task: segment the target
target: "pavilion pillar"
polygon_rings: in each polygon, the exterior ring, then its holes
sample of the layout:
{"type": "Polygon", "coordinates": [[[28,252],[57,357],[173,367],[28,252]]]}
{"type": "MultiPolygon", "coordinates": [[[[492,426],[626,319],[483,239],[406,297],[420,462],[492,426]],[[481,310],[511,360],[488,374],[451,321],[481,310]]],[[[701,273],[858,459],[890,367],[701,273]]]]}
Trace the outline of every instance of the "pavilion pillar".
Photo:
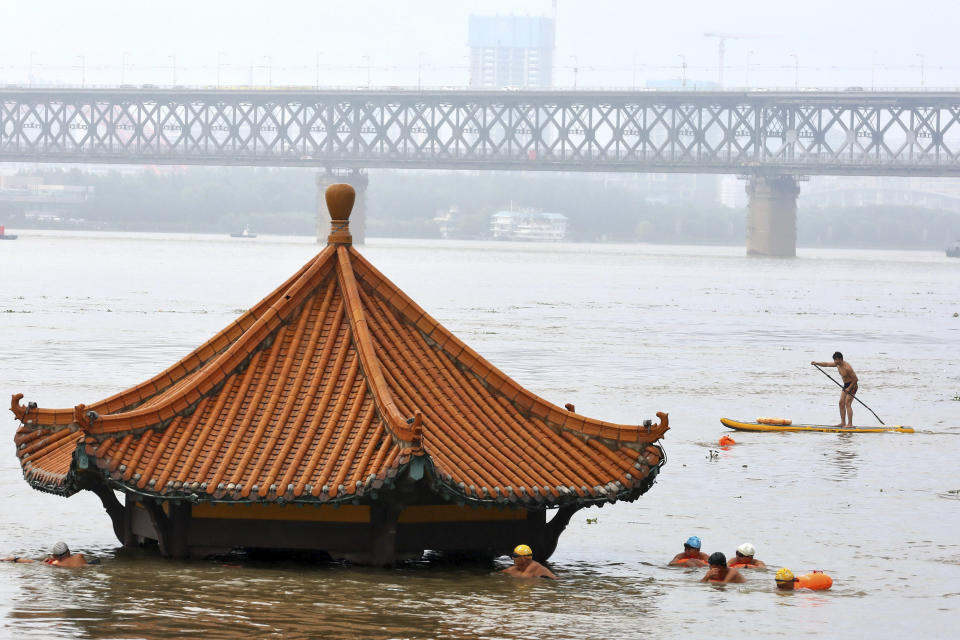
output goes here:
{"type": "Polygon", "coordinates": [[[381,502],[371,505],[371,518],[372,540],[370,554],[370,564],[374,566],[393,566],[397,558],[396,544],[397,532],[397,523],[400,510],[396,505],[381,502]]]}
{"type": "Polygon", "coordinates": [[[104,508],[111,520],[114,532],[120,542],[124,544],[126,535],[125,531],[126,527],[126,508],[120,503],[112,489],[102,482],[96,482],[91,484],[88,488],[99,497],[104,508]]]}
{"type": "Polygon", "coordinates": [[[541,539],[538,545],[534,549],[534,558],[538,561],[546,561],[553,554],[557,547],[559,538],[569,523],[573,515],[583,507],[577,505],[572,505],[559,508],[550,521],[543,525],[541,539]]]}
{"type": "Polygon", "coordinates": [[[333,184],[344,183],[351,185],[357,193],[350,218],[350,230],[353,240],[353,244],[365,244],[366,198],[369,179],[367,174],[358,169],[354,169],[347,172],[337,172],[329,169],[323,173],[318,174],[316,178],[317,191],[316,208],[316,240],[318,244],[326,244],[330,230],[330,217],[326,207],[324,196],[326,189],[333,184]]]}
{"type": "Polygon", "coordinates": [[[749,196],[746,247],[748,255],[757,255],[787,257],[796,257],[796,214],[799,189],[796,179],[792,176],[751,176],[745,190],[749,196]]]}
{"type": "Polygon", "coordinates": [[[160,552],[163,556],[178,559],[187,558],[189,554],[188,539],[189,525],[192,511],[191,506],[188,502],[178,500],[165,502],[168,509],[164,510],[164,503],[158,500],[148,498],[143,501],[144,506],[150,518],[151,523],[156,533],[160,552]]]}
{"type": "Polygon", "coordinates": [[[159,549],[162,556],[168,557],[171,555],[170,540],[170,519],[163,509],[160,502],[152,498],[145,498],[142,503],[149,517],[152,526],[156,535],[159,549]]]}
{"type": "Polygon", "coordinates": [[[128,492],[125,496],[125,500],[123,524],[123,535],[121,542],[126,549],[131,549],[137,547],[139,541],[133,530],[134,526],[134,517],[136,506],[136,499],[128,492]]]}
{"type": "Polygon", "coordinates": [[[178,559],[183,559],[189,557],[188,538],[188,532],[192,509],[189,502],[177,500],[170,502],[170,506],[169,521],[170,525],[168,530],[170,538],[168,546],[169,555],[173,558],[178,559]]]}

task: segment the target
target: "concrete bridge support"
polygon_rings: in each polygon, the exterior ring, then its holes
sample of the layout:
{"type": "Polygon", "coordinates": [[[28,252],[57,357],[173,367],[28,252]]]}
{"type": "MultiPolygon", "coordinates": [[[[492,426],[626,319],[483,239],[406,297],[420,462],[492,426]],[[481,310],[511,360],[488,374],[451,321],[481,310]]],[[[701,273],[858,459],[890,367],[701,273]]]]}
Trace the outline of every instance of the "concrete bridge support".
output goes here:
{"type": "Polygon", "coordinates": [[[350,219],[350,230],[353,244],[365,244],[365,236],[366,204],[367,187],[369,180],[367,174],[358,169],[348,170],[336,170],[328,169],[323,173],[318,174],[316,180],[317,188],[316,211],[316,243],[326,245],[330,231],[330,216],[327,210],[324,195],[326,188],[332,184],[341,183],[348,183],[355,189],[356,198],[350,219]]]}
{"type": "Polygon", "coordinates": [[[796,214],[799,189],[796,179],[792,176],[751,176],[746,186],[746,190],[749,196],[747,230],[747,255],[760,255],[784,257],[796,257],[796,214]]]}

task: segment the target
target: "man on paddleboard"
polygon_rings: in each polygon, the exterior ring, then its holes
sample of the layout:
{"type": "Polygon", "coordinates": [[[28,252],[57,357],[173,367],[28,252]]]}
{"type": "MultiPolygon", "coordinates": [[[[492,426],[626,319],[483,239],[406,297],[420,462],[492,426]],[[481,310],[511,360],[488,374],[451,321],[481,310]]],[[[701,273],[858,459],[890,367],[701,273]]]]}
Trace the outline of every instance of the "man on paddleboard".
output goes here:
{"type": "Polygon", "coordinates": [[[833,354],[833,362],[820,362],[812,361],[811,365],[822,367],[836,367],[844,383],[839,403],[841,422],[837,427],[853,426],[852,417],[852,403],[858,388],[858,378],[850,364],[844,360],[841,352],[838,351],[833,354]]]}

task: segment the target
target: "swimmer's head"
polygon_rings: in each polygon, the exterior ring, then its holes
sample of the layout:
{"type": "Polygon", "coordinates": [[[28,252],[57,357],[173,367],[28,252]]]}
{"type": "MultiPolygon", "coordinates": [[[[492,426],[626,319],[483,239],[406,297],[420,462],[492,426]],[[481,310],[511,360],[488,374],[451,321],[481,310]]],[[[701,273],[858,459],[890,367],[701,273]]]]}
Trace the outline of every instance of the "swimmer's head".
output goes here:
{"type": "Polygon", "coordinates": [[[54,545],[52,549],[51,554],[54,558],[58,558],[63,557],[69,555],[69,549],[65,542],[59,541],[54,545]]]}
{"type": "Polygon", "coordinates": [[[520,544],[514,548],[511,554],[514,560],[514,564],[523,569],[532,561],[532,550],[527,544],[520,544]]]}
{"type": "Polygon", "coordinates": [[[834,361],[841,361],[843,360],[843,356],[841,352],[837,351],[833,354],[833,356],[832,357],[834,361]]]}
{"type": "Polygon", "coordinates": [[[739,556],[752,558],[755,554],[755,550],[754,546],[750,543],[744,543],[737,548],[736,553],[739,556]]]}
{"type": "Polygon", "coordinates": [[[701,546],[701,539],[697,536],[690,536],[684,544],[684,547],[693,549],[700,550],[701,546]]]}
{"type": "Polygon", "coordinates": [[[726,555],[721,552],[715,552],[709,556],[708,561],[709,566],[718,566],[727,567],[726,555]]]}
{"type": "Polygon", "coordinates": [[[785,568],[780,568],[775,575],[775,579],[777,588],[783,590],[793,590],[797,580],[789,569],[785,568]]]}

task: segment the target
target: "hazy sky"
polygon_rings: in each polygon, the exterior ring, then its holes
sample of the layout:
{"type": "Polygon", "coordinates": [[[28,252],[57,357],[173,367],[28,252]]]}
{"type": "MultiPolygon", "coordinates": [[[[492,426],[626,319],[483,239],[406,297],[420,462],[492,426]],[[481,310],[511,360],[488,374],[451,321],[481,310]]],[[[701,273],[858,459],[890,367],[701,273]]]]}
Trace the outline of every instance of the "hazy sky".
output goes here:
{"type": "MultiPolygon", "coordinates": [[[[34,2],[2,0],[3,37],[0,41],[0,84],[26,82],[31,67],[35,82],[108,85],[152,83],[194,85],[216,83],[218,71],[225,85],[314,85],[318,78],[324,86],[365,86],[369,75],[372,86],[416,85],[419,79],[423,86],[461,86],[467,83],[467,23],[469,14],[552,15],[551,0],[411,0],[405,1],[351,0],[332,1],[166,0],[161,1],[45,0],[34,2]]],[[[916,87],[921,84],[921,54],[925,87],[957,87],[960,62],[954,59],[960,13],[960,1],[937,0],[909,3],[854,0],[805,0],[800,2],[729,0],[633,0],[558,0],[555,85],[571,86],[576,65],[578,87],[627,87],[680,76],[684,59],[689,81],[718,79],[717,40],[704,37],[707,31],[754,37],[726,40],[726,86],[804,86],[916,87]]]]}

